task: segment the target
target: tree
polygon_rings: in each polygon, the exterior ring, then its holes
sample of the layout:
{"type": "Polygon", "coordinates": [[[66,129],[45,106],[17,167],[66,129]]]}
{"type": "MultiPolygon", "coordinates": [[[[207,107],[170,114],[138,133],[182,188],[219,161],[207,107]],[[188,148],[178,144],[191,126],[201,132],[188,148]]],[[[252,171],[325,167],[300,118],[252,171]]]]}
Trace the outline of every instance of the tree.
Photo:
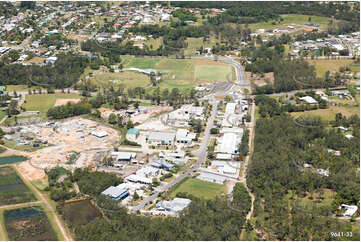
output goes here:
{"type": "Polygon", "coordinates": [[[108,118],[108,122],[111,124],[113,124],[117,123],[117,118],[115,114],[113,113],[111,113],[108,118]]]}

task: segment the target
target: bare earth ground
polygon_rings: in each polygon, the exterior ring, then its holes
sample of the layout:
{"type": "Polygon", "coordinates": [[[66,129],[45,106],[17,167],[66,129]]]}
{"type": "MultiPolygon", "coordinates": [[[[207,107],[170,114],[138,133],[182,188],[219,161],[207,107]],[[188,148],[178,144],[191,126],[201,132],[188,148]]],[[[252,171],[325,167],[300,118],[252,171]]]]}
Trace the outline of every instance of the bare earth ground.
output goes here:
{"type": "Polygon", "coordinates": [[[26,175],[31,181],[36,180],[43,179],[46,175],[44,171],[40,169],[34,168],[36,167],[31,166],[29,161],[25,161],[27,162],[23,162],[18,165],[18,169],[21,173],[26,175]]]}
{"type": "Polygon", "coordinates": [[[109,150],[119,141],[120,137],[117,130],[98,124],[93,121],[80,118],[71,118],[57,123],[55,127],[42,125],[34,126],[34,128],[39,130],[41,139],[49,142],[52,146],[32,152],[23,152],[10,149],[3,154],[10,155],[8,154],[24,155],[30,158],[29,160],[18,165],[19,169],[24,174],[32,181],[44,178],[45,174],[43,170],[45,168],[50,168],[58,166],[62,166],[68,169],[73,169],[78,167],[93,166],[99,152],[109,150]],[[81,154],[77,160],[72,164],[66,164],[69,160],[69,155],[74,152],[80,152],[81,154]],[[90,133],[94,131],[105,131],[108,135],[99,139],[90,133]]]}
{"type": "Polygon", "coordinates": [[[261,76],[257,74],[253,74],[252,78],[251,76],[251,72],[245,72],[246,76],[248,80],[252,80],[255,85],[259,86],[263,86],[267,84],[268,83],[264,80],[268,79],[272,85],[274,82],[274,74],[273,72],[267,73],[264,74],[264,77],[261,77],[261,76]]]}
{"type": "Polygon", "coordinates": [[[81,100],[79,99],[57,99],[54,106],[58,106],[65,105],[69,102],[73,103],[77,103],[81,100]]]}

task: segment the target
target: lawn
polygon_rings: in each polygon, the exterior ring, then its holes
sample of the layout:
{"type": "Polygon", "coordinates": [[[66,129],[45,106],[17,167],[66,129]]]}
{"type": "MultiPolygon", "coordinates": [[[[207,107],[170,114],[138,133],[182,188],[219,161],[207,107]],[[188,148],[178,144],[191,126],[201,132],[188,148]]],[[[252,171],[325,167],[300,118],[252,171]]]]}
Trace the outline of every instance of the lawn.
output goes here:
{"type": "Polygon", "coordinates": [[[307,60],[308,63],[315,66],[316,70],[317,77],[324,77],[326,72],[328,71],[332,72],[335,71],[339,71],[340,67],[345,67],[353,63],[353,60],[345,59],[341,59],[339,60],[307,60]]]}
{"type": "Polygon", "coordinates": [[[55,103],[57,99],[73,99],[80,98],[82,97],[77,94],[73,94],[73,93],[68,94],[64,93],[58,93],[54,94],[40,94],[26,95],[26,102],[24,106],[26,110],[36,111],[40,111],[41,115],[45,116],[48,109],[54,106],[55,103]]]}
{"type": "Polygon", "coordinates": [[[194,178],[187,177],[173,188],[172,189],[170,193],[170,197],[176,197],[177,193],[182,192],[186,192],[200,198],[211,199],[212,199],[225,193],[225,185],[218,184],[204,181],[194,178]]]}

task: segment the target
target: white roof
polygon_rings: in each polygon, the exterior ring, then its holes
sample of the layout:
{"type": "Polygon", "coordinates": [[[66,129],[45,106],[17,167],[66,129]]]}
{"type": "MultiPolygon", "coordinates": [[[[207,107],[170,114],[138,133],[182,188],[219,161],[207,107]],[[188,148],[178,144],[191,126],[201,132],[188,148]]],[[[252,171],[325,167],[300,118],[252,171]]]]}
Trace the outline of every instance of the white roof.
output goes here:
{"type": "Polygon", "coordinates": [[[306,102],[310,104],[317,104],[318,103],[313,97],[309,96],[305,96],[305,97],[298,98],[301,100],[306,102]]]}
{"type": "Polygon", "coordinates": [[[178,129],[176,133],[177,140],[179,138],[183,138],[187,137],[187,135],[189,131],[185,129],[178,129]]]}
{"type": "Polygon", "coordinates": [[[243,128],[233,127],[231,128],[222,128],[220,132],[221,133],[234,133],[238,134],[243,135],[243,128]]]}
{"type": "MultiPolygon", "coordinates": [[[[216,159],[223,160],[231,160],[232,158],[232,154],[225,154],[219,153],[218,155],[217,153],[216,159]]],[[[213,163],[212,164],[213,166],[213,163]]]]}
{"type": "Polygon", "coordinates": [[[152,180],[148,178],[143,177],[138,175],[132,174],[125,178],[126,181],[137,182],[145,183],[148,184],[152,183],[152,180]]]}
{"type": "Polygon", "coordinates": [[[233,114],[235,112],[236,104],[237,103],[227,103],[225,111],[225,114],[233,114]]]}
{"type": "Polygon", "coordinates": [[[134,152],[112,152],[111,155],[114,159],[115,156],[117,159],[121,159],[122,160],[134,158],[136,157],[136,153],[134,152]]]}
{"type": "Polygon", "coordinates": [[[355,205],[351,205],[341,204],[342,205],[338,208],[340,209],[342,208],[346,210],[343,215],[344,216],[348,216],[350,217],[354,215],[358,209],[359,208],[355,205]]]}
{"type": "Polygon", "coordinates": [[[223,183],[227,180],[224,176],[215,174],[213,173],[205,172],[201,172],[201,173],[197,178],[202,180],[218,183],[223,183]]]}
{"type": "Polygon", "coordinates": [[[106,136],[109,134],[105,131],[101,130],[102,131],[92,131],[91,134],[99,138],[101,138],[106,136]]]}
{"type": "Polygon", "coordinates": [[[150,133],[150,134],[148,138],[149,140],[162,141],[173,141],[175,137],[175,133],[165,132],[154,132],[150,133]]]}
{"type": "Polygon", "coordinates": [[[241,136],[234,133],[225,133],[221,139],[220,139],[218,144],[216,148],[216,152],[221,153],[234,154],[237,149],[238,144],[241,142],[241,136]]]}
{"type": "Polygon", "coordinates": [[[174,198],[173,200],[169,201],[161,201],[156,204],[156,208],[158,209],[162,209],[177,213],[178,212],[179,212],[186,208],[191,202],[191,200],[190,199],[180,198],[174,198]]]}

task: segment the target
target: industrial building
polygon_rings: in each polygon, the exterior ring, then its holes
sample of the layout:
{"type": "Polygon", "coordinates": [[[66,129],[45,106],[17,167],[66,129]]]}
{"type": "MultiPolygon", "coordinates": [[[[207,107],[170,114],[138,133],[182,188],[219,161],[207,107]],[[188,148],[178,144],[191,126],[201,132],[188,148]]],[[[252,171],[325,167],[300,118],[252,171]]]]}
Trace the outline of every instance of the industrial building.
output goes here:
{"type": "Polygon", "coordinates": [[[163,212],[169,212],[165,214],[173,215],[177,215],[187,207],[190,205],[191,201],[190,199],[182,198],[174,198],[173,200],[169,201],[161,201],[156,204],[155,209],[156,211],[163,212]]]}
{"type": "Polygon", "coordinates": [[[116,162],[130,162],[132,158],[135,158],[136,157],[136,153],[134,152],[113,152],[112,151],[111,156],[116,162]]]}
{"type": "Polygon", "coordinates": [[[145,139],[151,144],[166,145],[170,145],[174,143],[176,134],[175,133],[167,132],[153,132],[145,139]]]}
{"type": "Polygon", "coordinates": [[[114,200],[122,200],[128,196],[129,194],[130,193],[126,190],[118,187],[111,186],[105,190],[100,194],[105,195],[109,197],[114,200]]]}
{"type": "Polygon", "coordinates": [[[218,143],[215,149],[216,154],[217,153],[236,154],[238,153],[238,145],[240,144],[242,137],[242,136],[236,133],[226,132],[218,141],[218,143]]]}
{"type": "Polygon", "coordinates": [[[160,169],[150,166],[145,166],[136,171],[136,175],[141,176],[148,178],[151,178],[159,175],[160,173],[160,169]]]}
{"type": "Polygon", "coordinates": [[[206,181],[220,184],[224,184],[227,180],[227,178],[219,174],[212,173],[208,172],[203,169],[198,177],[197,177],[198,179],[206,181]]]}
{"type": "Polygon", "coordinates": [[[150,184],[152,183],[152,179],[137,175],[133,174],[125,178],[125,181],[137,183],[146,184],[150,184]]]}
{"type": "Polygon", "coordinates": [[[151,166],[155,168],[162,169],[169,171],[173,170],[175,167],[176,166],[166,161],[164,160],[166,159],[160,159],[151,163],[150,164],[151,166]]]}
{"type": "Polygon", "coordinates": [[[178,129],[176,133],[176,142],[180,144],[188,144],[188,145],[192,144],[192,139],[193,141],[196,137],[196,134],[188,131],[187,129],[178,129]]]}
{"type": "Polygon", "coordinates": [[[92,131],[91,134],[92,135],[98,138],[103,138],[109,135],[108,134],[106,131],[92,131]]]}

